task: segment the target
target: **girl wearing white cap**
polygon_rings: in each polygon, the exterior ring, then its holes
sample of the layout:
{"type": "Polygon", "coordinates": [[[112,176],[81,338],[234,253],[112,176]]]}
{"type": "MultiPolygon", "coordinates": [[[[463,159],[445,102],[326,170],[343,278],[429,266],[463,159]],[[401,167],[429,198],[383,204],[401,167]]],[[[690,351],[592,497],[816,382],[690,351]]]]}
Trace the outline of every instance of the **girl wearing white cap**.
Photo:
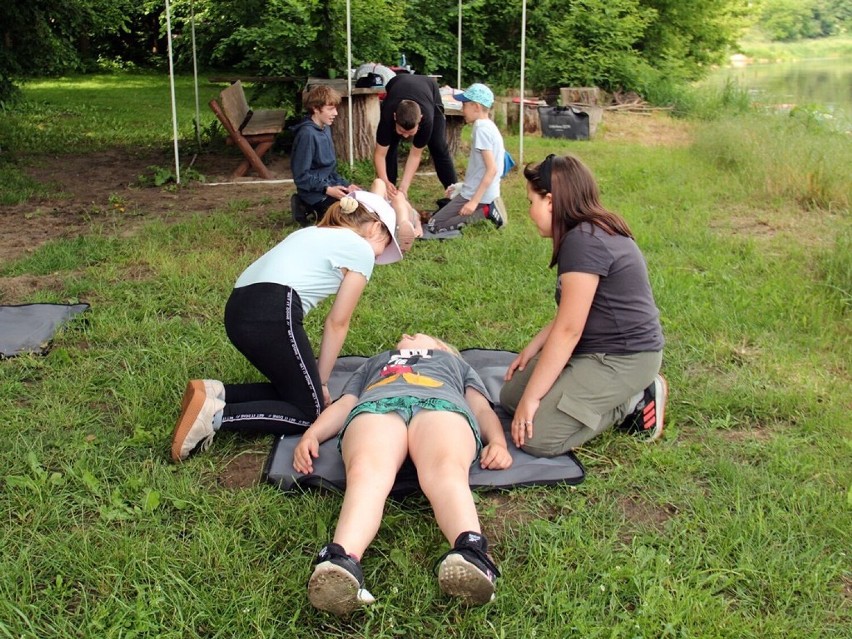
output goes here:
{"type": "Polygon", "coordinates": [[[217,380],[190,380],[183,397],[181,413],[173,434],[171,454],[173,461],[184,461],[195,449],[206,450],[218,430],[273,434],[300,434],[307,429],[330,400],[327,382],[347,334],[351,317],[376,264],[388,264],[401,260],[402,253],[394,235],[397,217],[392,207],[381,198],[365,192],[357,192],[332,205],[317,226],[295,231],[248,267],[238,279],[226,305],[224,322],[227,335],[236,348],[267,378],[269,382],[226,385],[217,380]],[[325,320],[318,361],[314,356],[303,322],[303,317],[329,295],[337,295],[325,320]]]}

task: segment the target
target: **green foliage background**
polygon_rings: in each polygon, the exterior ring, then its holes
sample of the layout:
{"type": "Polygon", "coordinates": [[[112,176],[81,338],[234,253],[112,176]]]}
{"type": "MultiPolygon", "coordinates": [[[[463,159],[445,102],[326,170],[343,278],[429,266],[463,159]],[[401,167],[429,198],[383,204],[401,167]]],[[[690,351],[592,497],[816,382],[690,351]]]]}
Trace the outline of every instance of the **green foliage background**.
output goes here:
{"type": "MultiPolygon", "coordinates": [[[[545,0],[527,5],[527,83],[532,89],[592,83],[607,88],[639,89],[654,73],[688,80],[700,76],[707,63],[718,60],[746,25],[746,0],[703,0],[685,5],[677,0],[545,0]]],[[[346,0],[248,0],[238,3],[222,0],[177,0],[172,3],[173,44],[180,69],[190,69],[192,36],[190,18],[194,14],[199,66],[270,75],[324,74],[330,67],[342,73],[346,65],[346,0]]],[[[88,70],[93,67],[164,64],[166,51],[164,3],[153,0],[35,0],[30,3],[4,3],[0,10],[0,75],[8,91],[13,79],[88,70]]],[[[374,61],[395,64],[403,52],[417,71],[457,77],[458,0],[414,0],[407,2],[352,0],[351,27],[355,63],[374,61]]],[[[519,80],[522,0],[509,0],[499,3],[471,0],[463,3],[464,81],[485,80],[499,87],[516,86],[519,80]]]]}

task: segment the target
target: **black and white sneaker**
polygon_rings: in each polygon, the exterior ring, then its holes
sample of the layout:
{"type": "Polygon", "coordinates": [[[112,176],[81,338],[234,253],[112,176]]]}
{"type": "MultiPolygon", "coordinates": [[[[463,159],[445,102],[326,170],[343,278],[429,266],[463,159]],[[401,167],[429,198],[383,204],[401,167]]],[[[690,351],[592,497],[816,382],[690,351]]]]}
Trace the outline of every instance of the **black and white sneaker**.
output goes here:
{"type": "Polygon", "coordinates": [[[502,197],[499,196],[491,203],[488,218],[491,222],[495,224],[496,228],[500,229],[504,227],[508,224],[508,212],[502,197]]]}
{"type": "Polygon", "coordinates": [[[294,193],[291,197],[290,203],[292,219],[296,223],[303,228],[316,222],[316,213],[303,202],[297,193],[294,193]]]}
{"type": "Polygon", "coordinates": [[[440,589],[447,595],[460,598],[466,603],[477,605],[485,604],[493,600],[495,596],[496,579],[501,575],[487,552],[487,541],[481,533],[465,532],[457,538],[453,548],[441,558],[438,569],[438,580],[440,589]]]}
{"type": "Polygon", "coordinates": [[[633,412],[617,425],[618,429],[642,438],[649,442],[655,441],[662,436],[664,429],[664,419],[668,393],[668,387],[665,378],[661,375],[657,375],[653,383],[643,391],[643,397],[639,402],[633,412]]]}
{"type": "Polygon", "coordinates": [[[360,564],[346,553],[342,546],[333,542],[323,547],[318,554],[313,572],[308,583],[308,598],[315,608],[338,615],[347,615],[358,609],[376,602],[375,598],[363,587],[364,583],[363,573],[360,564]]]}
{"type": "Polygon", "coordinates": [[[500,229],[505,226],[506,222],[500,211],[493,201],[491,204],[487,205],[487,209],[485,212],[485,218],[494,224],[495,228],[500,229]]]}

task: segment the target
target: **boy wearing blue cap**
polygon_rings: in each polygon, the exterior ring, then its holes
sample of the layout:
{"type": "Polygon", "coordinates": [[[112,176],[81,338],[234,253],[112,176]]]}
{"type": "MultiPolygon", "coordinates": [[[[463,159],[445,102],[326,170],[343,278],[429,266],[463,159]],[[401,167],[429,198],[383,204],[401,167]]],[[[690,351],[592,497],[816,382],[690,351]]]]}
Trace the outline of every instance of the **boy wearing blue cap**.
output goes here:
{"type": "Polygon", "coordinates": [[[473,125],[470,157],[463,183],[450,186],[446,194],[452,200],[432,216],[428,223],[428,230],[433,233],[458,229],[465,225],[489,219],[499,230],[507,223],[506,212],[500,197],[500,181],[504,168],[505,149],[501,133],[489,116],[490,109],[494,101],[494,94],[485,84],[475,83],[459,94],[455,94],[455,99],[461,102],[465,122],[473,125]]]}

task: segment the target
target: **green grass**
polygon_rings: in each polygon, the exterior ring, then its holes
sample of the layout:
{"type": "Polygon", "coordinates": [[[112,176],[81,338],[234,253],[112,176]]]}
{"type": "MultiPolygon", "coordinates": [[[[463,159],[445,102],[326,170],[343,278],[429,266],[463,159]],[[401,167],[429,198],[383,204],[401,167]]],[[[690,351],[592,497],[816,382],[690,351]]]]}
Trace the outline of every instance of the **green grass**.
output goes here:
{"type": "MultiPolygon", "coordinates": [[[[431,567],[446,546],[421,499],[389,504],[384,525],[364,559],[367,583],[379,602],[364,614],[340,621],[310,609],[304,592],[312,556],[333,530],[341,498],[327,493],[284,494],[267,485],[230,489],[221,480],[231,463],[269,450],[269,439],[218,436],[209,452],[177,467],[168,462],[169,439],[185,381],[194,376],[247,382],[259,377],[227,341],[220,316],[229,290],[241,269],[294,227],[258,225],[247,209],[223,199],[221,208],[169,224],[152,220],[136,234],[118,238],[95,227],[85,238],[56,241],[1,269],[0,277],[52,275],[62,286],[31,301],[85,300],[93,304],[85,319],[59,332],[50,355],[0,361],[0,468],[0,636],[29,637],[696,637],[851,637],[852,431],[850,427],[850,222],[848,202],[808,202],[773,169],[829,144],[832,163],[850,167],[850,146],[796,135],[782,127],[747,120],[696,124],[696,143],[686,148],[525,138],[526,161],[554,152],[575,151],[597,172],[606,204],[626,215],[646,255],[667,338],[664,367],[671,389],[667,435],[652,447],[615,434],[604,434],[578,453],[589,475],[578,488],[529,488],[478,497],[483,524],[503,574],[495,603],[470,611],[440,596],[431,567]],[[736,139],[762,139],[736,155],[736,139]]],[[[511,221],[501,232],[485,226],[468,229],[461,241],[419,243],[401,264],[378,268],[355,314],[344,352],[368,354],[390,346],[402,330],[432,331],[461,347],[519,348],[554,312],[550,248],[527,219],[523,179],[515,173],[502,183],[511,221]]],[[[425,204],[439,195],[433,179],[419,179],[413,196],[425,204]]],[[[308,333],[318,343],[325,306],[308,317],[308,333]]]]}
{"type": "Polygon", "coordinates": [[[789,43],[773,42],[763,39],[756,33],[751,33],[739,43],[738,49],[748,57],[761,61],[784,61],[806,59],[847,57],[852,56],[852,37],[848,34],[839,35],[825,38],[803,40],[789,43]]]}

